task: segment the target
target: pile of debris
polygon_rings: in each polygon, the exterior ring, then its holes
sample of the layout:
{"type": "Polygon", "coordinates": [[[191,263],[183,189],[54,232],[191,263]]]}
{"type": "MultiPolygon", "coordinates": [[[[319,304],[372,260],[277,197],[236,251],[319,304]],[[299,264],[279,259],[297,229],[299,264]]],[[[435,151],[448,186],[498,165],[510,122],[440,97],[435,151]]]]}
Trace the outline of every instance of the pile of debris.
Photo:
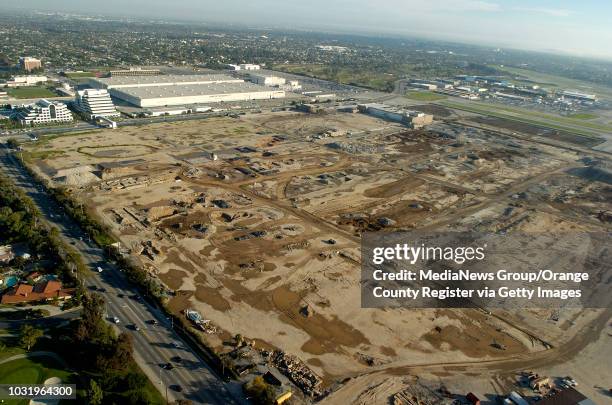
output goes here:
{"type": "Polygon", "coordinates": [[[153,244],[153,241],[149,240],[147,241],[142,241],[141,244],[141,249],[138,253],[147,257],[151,260],[155,260],[156,256],[160,254],[161,253],[159,249],[153,244]]]}
{"type": "Polygon", "coordinates": [[[191,167],[185,172],[185,176],[191,178],[196,178],[201,177],[203,173],[202,170],[199,169],[195,167],[191,167]]]}
{"type": "Polygon", "coordinates": [[[264,230],[257,230],[244,235],[238,236],[237,236],[233,239],[236,241],[241,241],[248,240],[254,238],[261,238],[267,235],[267,232],[264,230]]]}
{"type": "Polygon", "coordinates": [[[285,251],[289,252],[295,250],[300,250],[308,248],[310,246],[310,242],[307,240],[303,240],[301,241],[287,244],[282,247],[282,250],[285,251]]]}
{"type": "Polygon", "coordinates": [[[334,142],[333,142],[325,144],[326,147],[333,149],[342,151],[351,154],[380,154],[385,153],[385,149],[383,145],[376,145],[361,143],[334,142]]]}
{"type": "Polygon", "coordinates": [[[210,320],[206,320],[202,318],[198,311],[187,309],[184,312],[186,316],[195,326],[203,331],[208,334],[212,334],[217,332],[217,328],[214,326],[210,320]]]}
{"type": "Polygon", "coordinates": [[[322,382],[321,378],[318,376],[299,359],[295,356],[289,355],[282,351],[276,350],[270,353],[270,360],[277,369],[293,381],[304,393],[313,397],[317,397],[321,395],[321,392],[319,388],[322,382]]]}
{"type": "Polygon", "coordinates": [[[440,395],[429,388],[415,381],[413,384],[409,385],[403,390],[393,395],[392,402],[393,405],[449,405],[456,402],[451,398],[445,398],[443,391],[447,391],[443,388],[439,389],[440,395]]]}
{"type": "Polygon", "coordinates": [[[601,211],[597,214],[597,218],[602,222],[604,222],[608,223],[612,222],[612,212],[608,211],[601,211]]]}

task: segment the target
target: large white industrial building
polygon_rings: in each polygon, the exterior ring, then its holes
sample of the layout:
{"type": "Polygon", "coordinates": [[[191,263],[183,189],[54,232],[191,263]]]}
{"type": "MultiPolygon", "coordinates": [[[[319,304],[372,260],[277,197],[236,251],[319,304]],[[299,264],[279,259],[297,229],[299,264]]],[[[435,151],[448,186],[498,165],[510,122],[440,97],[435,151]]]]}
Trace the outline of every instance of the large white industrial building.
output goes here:
{"type": "Polygon", "coordinates": [[[240,65],[232,64],[228,64],[227,67],[231,70],[235,71],[246,70],[248,71],[253,70],[260,70],[262,66],[255,64],[238,64],[240,65]]]}
{"type": "Polygon", "coordinates": [[[358,110],[381,119],[403,123],[413,128],[419,128],[433,123],[433,115],[425,113],[377,103],[372,103],[368,104],[362,104],[358,105],[358,110]]]}
{"type": "Polygon", "coordinates": [[[109,93],[106,89],[87,89],[78,91],[75,100],[74,106],[77,110],[87,114],[90,118],[101,117],[115,117],[120,116],[120,113],[116,110],[109,93]]]}
{"type": "Polygon", "coordinates": [[[139,107],[153,107],[207,103],[258,100],[280,98],[285,97],[285,91],[267,88],[246,82],[241,79],[221,74],[211,74],[209,75],[180,75],[146,76],[137,77],[125,76],[106,78],[90,79],[90,85],[99,89],[107,89],[112,96],[139,107]]]}
{"type": "Polygon", "coordinates": [[[281,90],[264,88],[250,83],[241,82],[239,83],[218,83],[151,87],[133,87],[109,90],[113,96],[134,105],[141,107],[154,107],[206,103],[243,101],[282,98],[285,97],[285,92],[281,90]]]}
{"type": "Polygon", "coordinates": [[[13,118],[25,126],[53,123],[72,122],[73,120],[73,116],[66,106],[66,105],[60,102],[52,102],[45,99],[41,99],[37,103],[21,107],[16,109],[13,118]]]}
{"type": "Polygon", "coordinates": [[[267,75],[263,74],[259,74],[249,73],[249,79],[254,83],[267,86],[280,86],[285,85],[286,79],[282,77],[267,75]]]}
{"type": "Polygon", "coordinates": [[[583,101],[588,101],[592,102],[597,101],[597,96],[594,94],[588,94],[576,91],[566,90],[561,93],[562,97],[568,98],[575,99],[583,101]]]}
{"type": "Polygon", "coordinates": [[[171,75],[149,76],[125,76],[89,79],[89,83],[92,87],[100,89],[121,89],[133,87],[155,87],[170,86],[191,85],[202,84],[225,83],[243,83],[242,79],[237,78],[224,74],[209,74],[207,75],[171,75]]]}
{"type": "Polygon", "coordinates": [[[47,82],[48,78],[45,76],[36,76],[31,75],[27,76],[15,76],[5,83],[7,87],[15,87],[34,86],[41,83],[47,82]]]}

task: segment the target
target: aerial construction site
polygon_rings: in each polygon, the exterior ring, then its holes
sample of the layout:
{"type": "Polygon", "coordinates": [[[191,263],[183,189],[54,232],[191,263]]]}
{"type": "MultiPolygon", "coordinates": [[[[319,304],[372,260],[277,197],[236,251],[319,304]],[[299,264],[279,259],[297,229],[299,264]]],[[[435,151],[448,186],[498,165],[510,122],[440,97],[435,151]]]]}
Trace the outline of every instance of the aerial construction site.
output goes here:
{"type": "MultiPolygon", "coordinates": [[[[478,115],[431,104],[411,108],[434,114],[434,123],[415,128],[370,114],[334,107],[308,112],[288,109],[86,132],[46,138],[23,147],[27,164],[54,187],[63,187],[114,234],[123,252],[132,256],[164,287],[167,305],[177,315],[196,313],[205,320],[197,333],[219,354],[232,351],[226,342],[238,335],[252,343],[250,357],[277,366],[305,396],[335,403],[375,403],[389,397],[398,404],[409,403],[404,388],[415,381],[433,393],[442,383],[450,390],[501,392],[513,389],[517,370],[534,366],[549,374],[564,372],[554,367],[597,339],[610,316],[605,310],[569,309],[562,311],[526,309],[487,311],[476,309],[368,309],[360,307],[361,234],[415,229],[436,231],[529,232],[611,231],[612,225],[612,177],[605,155],[567,137],[552,138],[520,128],[505,128],[502,122],[480,119],[478,115]]],[[[607,355],[600,354],[574,367],[585,372],[591,386],[606,383],[605,377],[589,370],[589,364],[607,355]]]]}

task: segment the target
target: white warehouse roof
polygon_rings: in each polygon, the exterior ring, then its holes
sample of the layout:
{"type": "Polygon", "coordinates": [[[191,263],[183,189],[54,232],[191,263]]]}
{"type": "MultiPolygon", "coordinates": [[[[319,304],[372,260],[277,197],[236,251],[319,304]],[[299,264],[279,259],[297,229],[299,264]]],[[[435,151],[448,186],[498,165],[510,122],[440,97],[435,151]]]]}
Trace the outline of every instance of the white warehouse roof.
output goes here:
{"type": "Polygon", "coordinates": [[[114,88],[110,90],[111,95],[135,105],[142,107],[149,107],[192,104],[218,102],[241,101],[260,99],[281,98],[285,96],[285,92],[281,90],[268,88],[243,81],[238,82],[198,84],[180,84],[172,86],[155,86],[114,88]]]}
{"type": "Polygon", "coordinates": [[[88,80],[94,87],[111,89],[113,88],[146,87],[173,86],[180,84],[196,84],[219,83],[240,83],[244,80],[227,75],[221,74],[202,74],[200,75],[169,75],[147,76],[118,76],[107,78],[97,78],[88,80]]]}
{"type": "Polygon", "coordinates": [[[132,87],[116,89],[111,89],[111,95],[123,93],[139,98],[178,97],[218,94],[240,93],[261,92],[266,92],[271,89],[246,82],[240,81],[236,83],[220,83],[177,85],[173,86],[145,87],[132,87]]]}

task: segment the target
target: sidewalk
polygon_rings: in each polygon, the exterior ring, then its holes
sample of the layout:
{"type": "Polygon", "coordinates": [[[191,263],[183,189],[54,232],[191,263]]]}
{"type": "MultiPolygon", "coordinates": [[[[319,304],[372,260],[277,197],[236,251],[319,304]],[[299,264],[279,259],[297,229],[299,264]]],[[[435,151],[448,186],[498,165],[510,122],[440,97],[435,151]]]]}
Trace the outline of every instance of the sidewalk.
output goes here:
{"type": "Polygon", "coordinates": [[[39,309],[48,311],[49,315],[47,316],[55,316],[71,312],[80,309],[80,307],[76,307],[63,311],[60,307],[48,304],[39,305],[21,306],[0,307],[0,313],[5,312],[15,312],[28,310],[32,309],[33,310],[37,310],[39,309]]]}

